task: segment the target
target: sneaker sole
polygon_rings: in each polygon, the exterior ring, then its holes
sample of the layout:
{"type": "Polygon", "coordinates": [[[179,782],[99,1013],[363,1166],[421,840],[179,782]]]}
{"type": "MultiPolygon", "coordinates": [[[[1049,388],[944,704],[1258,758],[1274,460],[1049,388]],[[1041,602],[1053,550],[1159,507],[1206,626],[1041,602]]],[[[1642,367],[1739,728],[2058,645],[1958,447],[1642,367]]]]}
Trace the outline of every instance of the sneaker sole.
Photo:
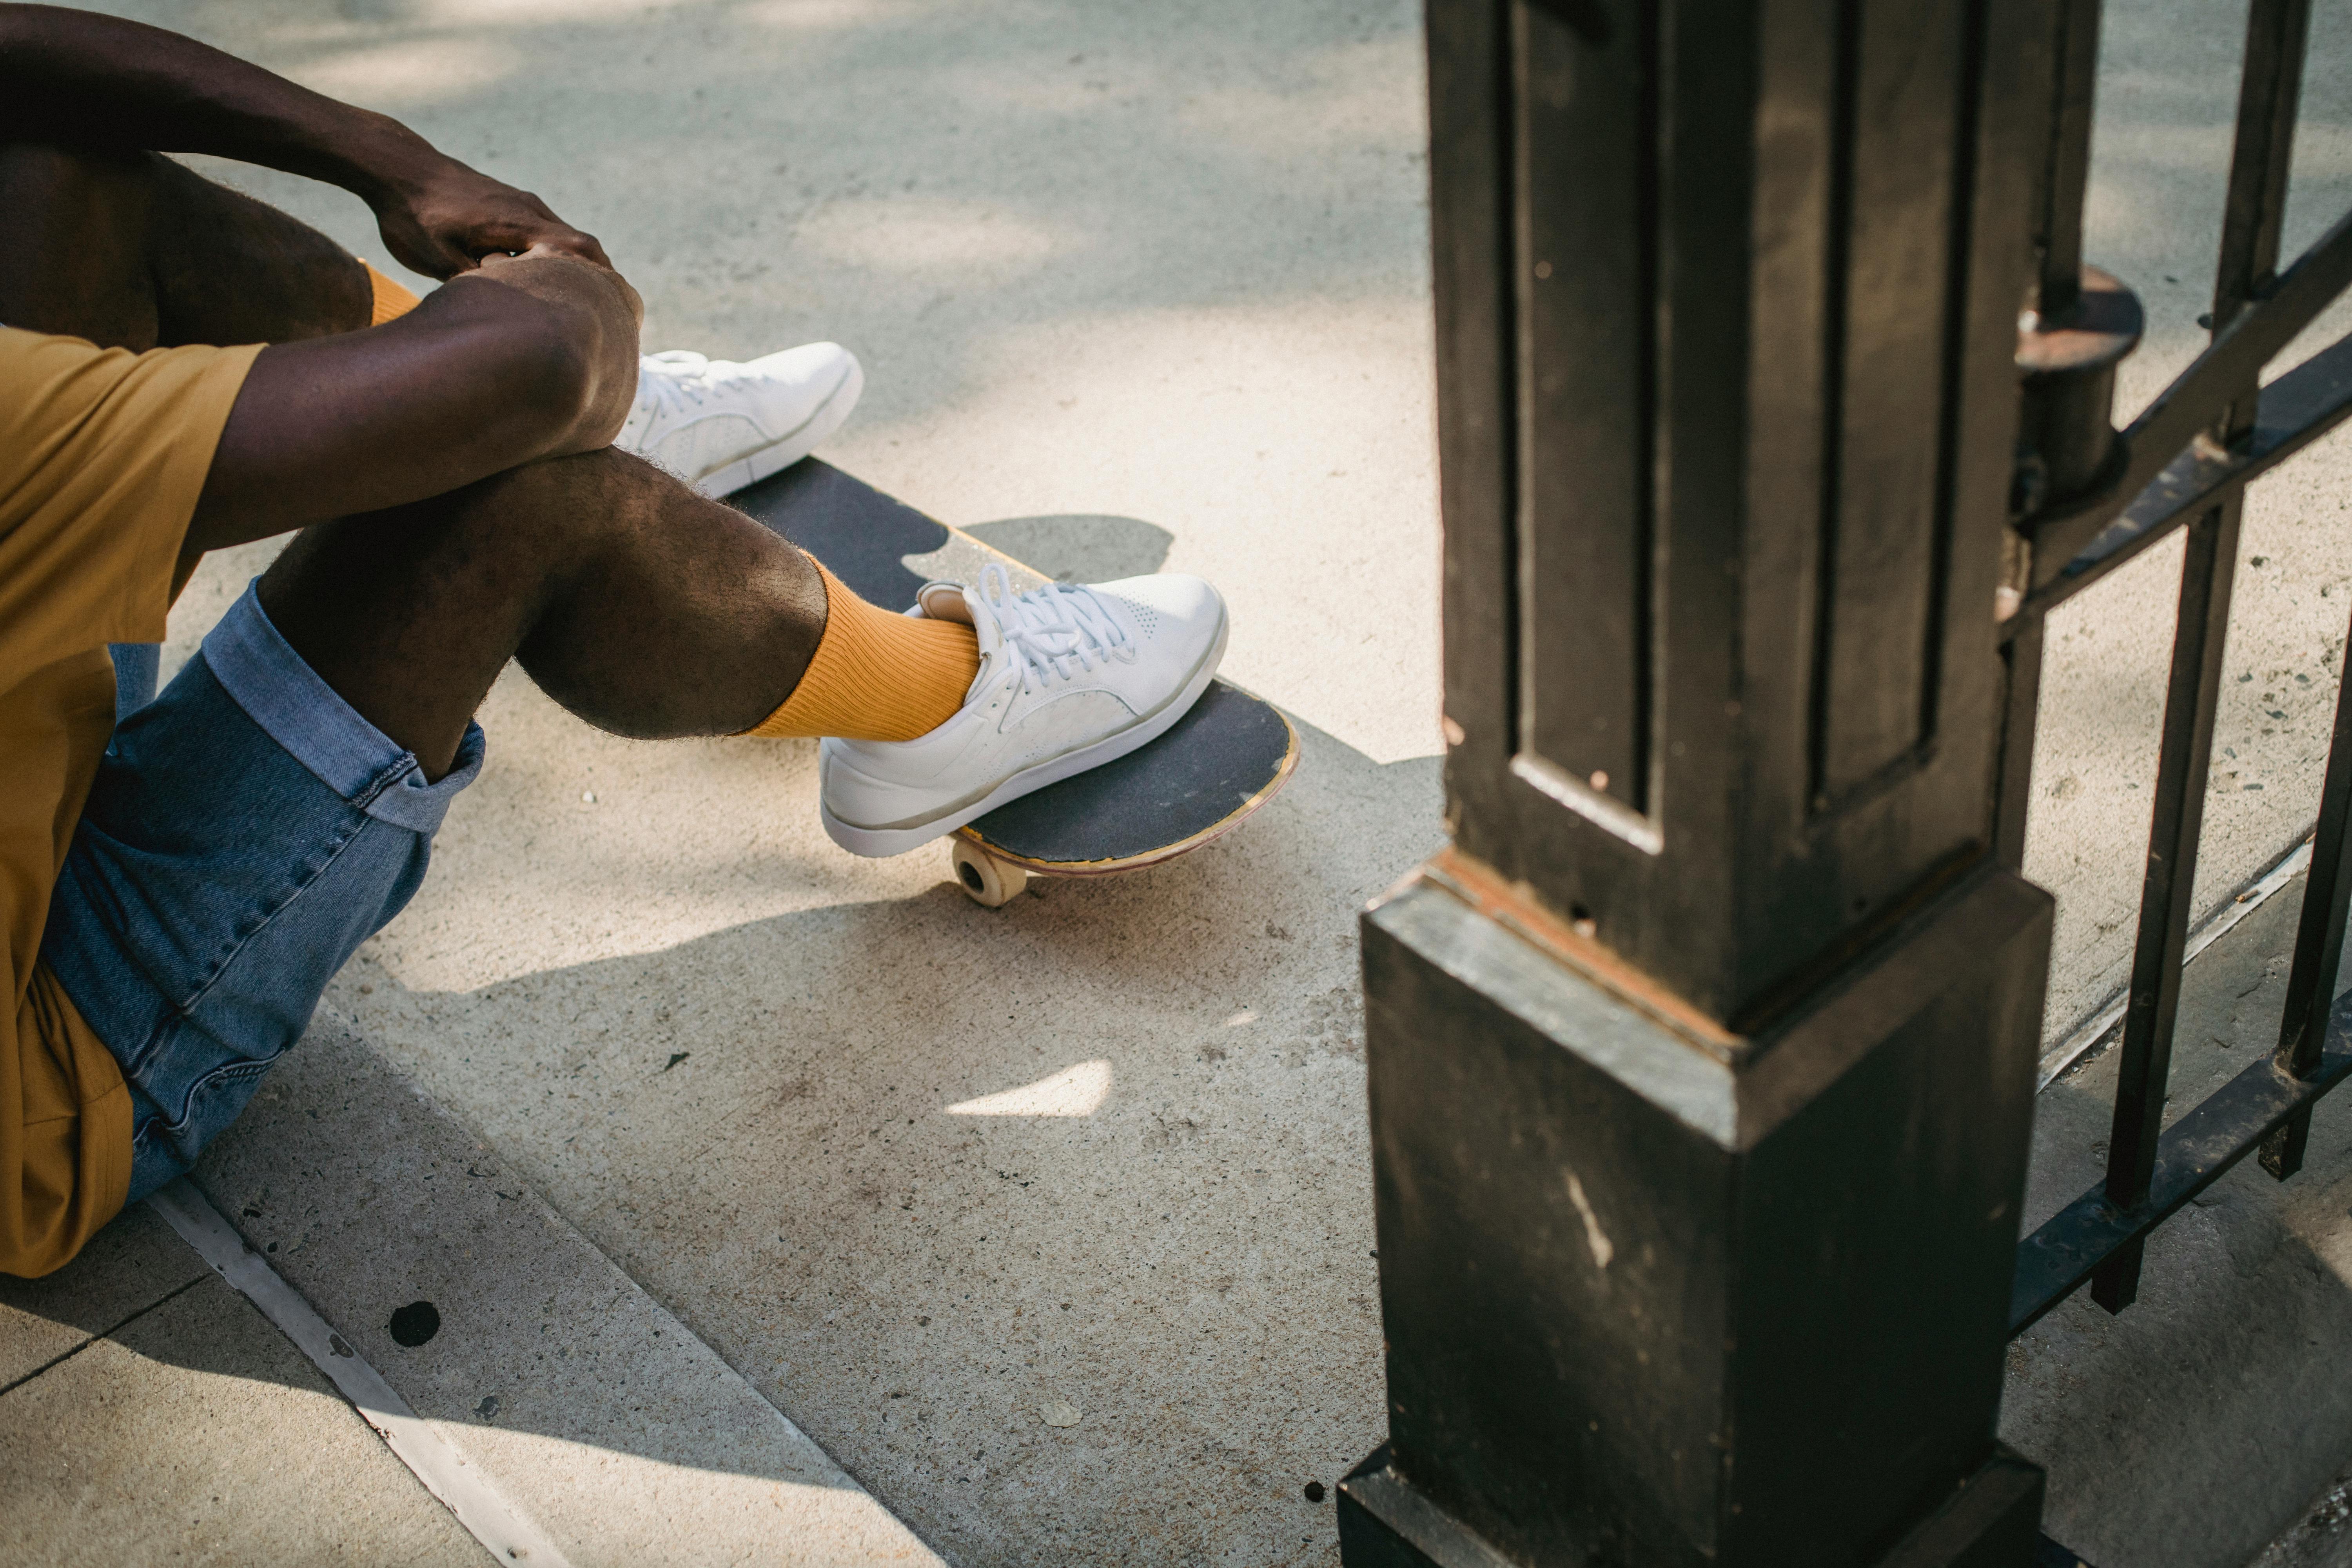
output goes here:
{"type": "Polygon", "coordinates": [[[721,499],[806,458],[845,423],[862,393],[863,368],[853,356],[841,382],[802,426],[780,441],[709,473],[693,483],[694,489],[710,499],[721,499]]]}
{"type": "Polygon", "coordinates": [[[1220,667],[1229,631],[1229,621],[1221,625],[1215,644],[1180,695],[1145,721],[1097,742],[1034,765],[1012,776],[982,799],[928,823],[907,828],[868,829],[844,822],[820,799],[821,821],[829,837],[841,847],[866,858],[883,858],[902,854],[943,837],[1002,805],[1132,752],[1165,733],[1196,703],[1220,667]]]}

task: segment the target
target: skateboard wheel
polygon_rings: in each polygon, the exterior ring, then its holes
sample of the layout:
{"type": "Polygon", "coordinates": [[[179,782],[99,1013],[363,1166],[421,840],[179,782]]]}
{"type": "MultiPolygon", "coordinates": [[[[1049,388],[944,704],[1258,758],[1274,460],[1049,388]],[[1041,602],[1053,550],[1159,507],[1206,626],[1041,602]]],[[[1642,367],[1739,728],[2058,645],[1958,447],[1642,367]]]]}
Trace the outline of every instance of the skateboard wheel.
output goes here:
{"type": "Polygon", "coordinates": [[[957,837],[952,845],[950,859],[955,877],[968,896],[984,907],[997,908],[1021,894],[1027,887],[1028,874],[1021,868],[997,859],[966,839],[957,837]]]}

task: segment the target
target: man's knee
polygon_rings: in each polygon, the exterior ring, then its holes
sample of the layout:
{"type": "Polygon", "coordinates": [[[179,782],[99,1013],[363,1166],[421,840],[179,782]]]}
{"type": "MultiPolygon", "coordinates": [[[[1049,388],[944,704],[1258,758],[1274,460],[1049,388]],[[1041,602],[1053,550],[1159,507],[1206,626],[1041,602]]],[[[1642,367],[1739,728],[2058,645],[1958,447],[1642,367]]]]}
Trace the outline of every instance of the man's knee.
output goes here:
{"type": "Polygon", "coordinates": [[[138,350],[183,343],[276,342],[341,332],[368,326],[373,303],[366,268],[332,239],[290,216],[150,151],[114,152],[19,142],[0,143],[0,322],[138,350]]]}
{"type": "Polygon", "coordinates": [[[159,154],[140,150],[73,147],[41,142],[0,141],[0,186],[8,190],[12,202],[59,202],[74,208],[116,205],[129,201],[143,215],[162,167],[169,163],[159,154]]]}
{"type": "Polygon", "coordinates": [[[486,479],[468,490],[468,501],[488,516],[521,521],[552,538],[575,542],[597,533],[638,527],[682,501],[724,510],[722,504],[696,495],[680,479],[637,456],[608,447],[571,455],[537,459],[486,479]]]}
{"type": "Polygon", "coordinates": [[[373,292],[365,267],[328,236],[265,202],[210,180],[169,159],[152,154],[153,222],[147,259],[158,297],[160,341],[165,343],[282,342],[364,329],[372,320],[373,292]]]}
{"type": "Polygon", "coordinates": [[[498,595],[543,581],[550,571],[584,561],[614,530],[628,526],[631,492],[676,480],[631,456],[606,449],[528,462],[449,492],[378,512],[335,520],[301,530],[264,575],[263,603],[276,614],[275,595],[307,590],[313,576],[322,583],[353,576],[383,584],[408,576],[427,561],[459,562],[476,587],[498,595]]]}

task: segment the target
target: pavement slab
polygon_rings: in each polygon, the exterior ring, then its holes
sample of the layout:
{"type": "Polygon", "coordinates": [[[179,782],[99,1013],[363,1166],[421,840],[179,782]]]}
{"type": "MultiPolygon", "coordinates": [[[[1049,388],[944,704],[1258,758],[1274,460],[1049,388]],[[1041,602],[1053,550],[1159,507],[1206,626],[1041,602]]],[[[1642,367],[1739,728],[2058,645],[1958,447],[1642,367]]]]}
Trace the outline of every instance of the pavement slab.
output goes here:
{"type": "Polygon", "coordinates": [[[0,1390],[5,1390],[133,1319],[210,1271],[161,1220],[142,1205],[135,1205],[100,1230],[68,1266],[43,1279],[26,1280],[0,1273],[0,1390]]]}
{"type": "MultiPolygon", "coordinates": [[[[311,1364],[243,1299],[198,1264],[198,1277],[0,1397],[0,1561],[54,1568],[112,1568],[124,1563],[284,1563],[326,1562],[401,1568],[481,1568],[489,1557],[378,1439],[311,1364]]],[[[73,1316],[76,1280],[60,1280],[58,1310],[73,1316]]],[[[126,1229],[136,1235],[163,1228],[141,1209],[126,1229]]],[[[18,1299],[0,1318],[39,1309],[18,1299]]],[[[195,1256],[165,1231],[186,1260],[195,1256]]]]}
{"type": "Polygon", "coordinates": [[[385,1381],[577,1567],[653,1568],[754,1561],[784,1568],[936,1568],[939,1560],[708,1348],[559,1217],[499,1158],[331,1018],[314,1026],[236,1126],[206,1152],[195,1179],[215,1207],[385,1381]]]}

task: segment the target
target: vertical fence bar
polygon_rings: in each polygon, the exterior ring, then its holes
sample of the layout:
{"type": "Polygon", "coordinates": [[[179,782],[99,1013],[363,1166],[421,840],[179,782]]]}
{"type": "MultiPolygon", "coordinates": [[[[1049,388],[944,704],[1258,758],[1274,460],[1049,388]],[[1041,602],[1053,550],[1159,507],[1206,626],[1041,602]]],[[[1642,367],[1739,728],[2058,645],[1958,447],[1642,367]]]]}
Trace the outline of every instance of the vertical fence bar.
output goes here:
{"type": "MultiPolygon", "coordinates": [[[[2240,506],[2235,500],[2192,524],[2186,543],[2176,631],[2108,1160],[2107,1196],[2118,1207],[2134,1206],[2147,1196],[2160,1130],[2194,887],[2201,819],[2238,542],[2240,506]]],[[[2136,1240],[2112,1257],[2093,1279],[2093,1297],[2112,1313],[2128,1306],[2135,1298],[2144,1245],[2136,1240]]]]}
{"type": "Polygon", "coordinates": [[[2002,648],[2004,706],[1999,781],[1996,789],[1994,846],[1997,861],[2011,870],[2021,869],[2024,860],[2031,797],[2032,769],[2045,637],[2044,618],[2036,614],[2002,648]]]}
{"type": "MultiPolygon", "coordinates": [[[[2168,1078],[2187,927],[2191,917],[2198,847],[2242,506],[2234,497],[2192,523],[2186,542],[2178,620],[2108,1162],[2107,1195],[2119,1208],[2137,1205],[2148,1195],[2168,1078]]],[[[2215,284],[2212,331],[2218,336],[2275,271],[2309,14],[2309,0],[2255,0],[2250,9],[2237,131],[2215,284]]],[[[2145,1245],[2136,1240],[2112,1257],[2093,1279],[2093,1298],[2112,1312],[2135,1300],[2145,1245]]],[[[2257,384],[2252,376],[2212,434],[2226,446],[2250,432],[2257,384]]]]}
{"type": "MultiPolygon", "coordinates": [[[[2254,0],[2250,11],[2240,106],[2216,282],[2212,330],[2217,336],[2272,279],[2276,268],[2310,18],[2310,0],[2254,0]]],[[[2252,416],[2250,405],[2238,414],[2221,436],[2241,436],[2252,416]]]]}
{"type": "MultiPolygon", "coordinates": [[[[2348,633],[2336,720],[2275,1060],[2293,1076],[2307,1077],[2317,1065],[2326,1014],[2335,994],[2352,883],[2352,835],[2347,831],[2352,810],[2352,633],[2348,633]]],[[[2262,137],[2263,182],[2248,182],[2260,205],[2232,226],[2242,234],[2242,260],[2224,247],[2224,275],[2238,287],[2226,301],[2217,291],[2214,328],[2218,331],[2275,268],[2309,19],[2309,0],[2273,0],[2250,21],[2249,67],[2260,50],[2263,65],[2275,83],[2269,114],[2256,117],[2252,130],[2262,137]]],[[[2307,1148],[2311,1117],[2306,1109],[2266,1140],[2259,1156],[2265,1170],[2282,1182],[2300,1171],[2307,1148]]],[[[2241,437],[2252,421],[2252,396],[2234,405],[2229,437],[2241,437]]],[[[2242,102],[2240,140],[2249,141],[2248,109],[2242,102]]]]}
{"type": "MultiPolygon", "coordinates": [[[[2347,819],[2352,819],[2352,635],[2348,635],[2328,760],[2275,1058],[2281,1068],[2298,1078],[2308,1077],[2318,1065],[2326,1016],[2334,997],[2346,929],[2347,902],[2352,897],[2352,834],[2347,834],[2347,819]]],[[[2300,1170],[2308,1142],[2310,1114],[2305,1110],[2265,1140],[2259,1158],[2275,1179],[2284,1180],[2300,1170]]]]}
{"type": "MultiPolygon", "coordinates": [[[[2262,0],[2250,15],[2246,69],[2212,329],[2221,331],[2275,271],[2309,24],[2310,0],[2262,0]],[[2254,92],[2258,72],[2264,92],[2254,92]]],[[[2309,1026],[2315,1001],[2322,1019],[2334,994],[2347,892],[2342,862],[2347,800],[2352,800],[2352,776],[2347,775],[2345,693],[2339,689],[2338,713],[2295,950],[2277,1057],[2282,1068],[2301,1077],[2318,1062],[2319,1033],[2309,1026]]],[[[2311,1119],[2306,1110],[2264,1142],[2261,1163],[2276,1179],[2284,1180],[2302,1168],[2311,1119]]],[[[2227,446],[2244,438],[2252,426],[2255,388],[2248,386],[2216,435],[2227,446]]]]}
{"type": "Polygon", "coordinates": [[[2037,308],[2044,315],[2057,315],[2073,303],[2080,291],[2080,270],[2083,260],[2082,226],[2087,180],[2102,12],[2101,0],[2063,0],[2055,9],[2053,52],[2055,66],[2049,160],[2041,192],[2042,201],[2042,247],[2037,308]]]}

